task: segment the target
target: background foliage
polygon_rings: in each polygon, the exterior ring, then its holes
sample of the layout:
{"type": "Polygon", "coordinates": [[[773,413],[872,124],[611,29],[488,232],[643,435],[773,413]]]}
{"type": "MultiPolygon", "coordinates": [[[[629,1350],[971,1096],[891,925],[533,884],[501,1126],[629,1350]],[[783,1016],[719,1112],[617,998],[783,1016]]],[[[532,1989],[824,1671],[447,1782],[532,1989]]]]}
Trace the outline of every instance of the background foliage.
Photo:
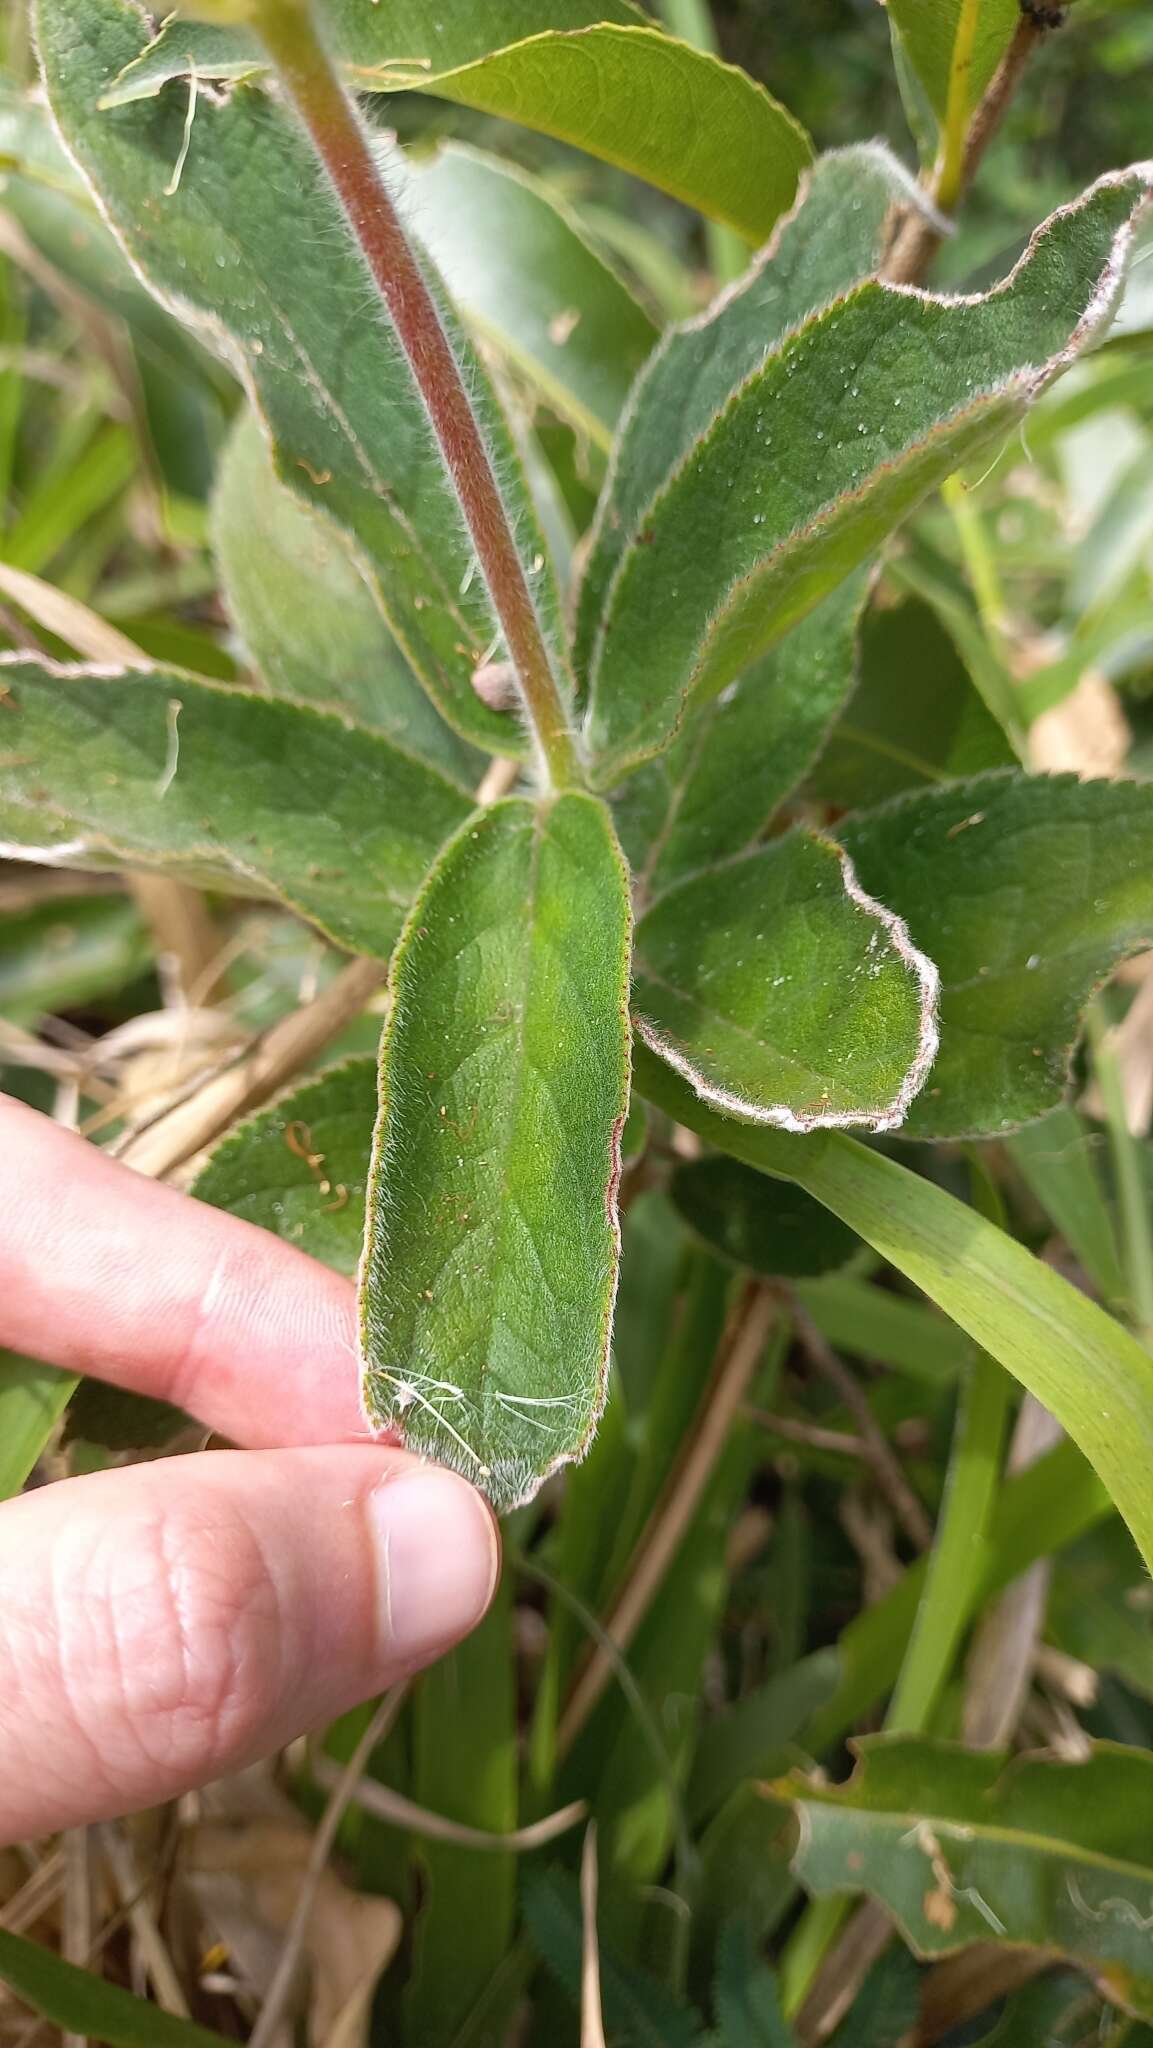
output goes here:
{"type": "MultiPolygon", "coordinates": [[[[1147,1420],[1153,1284],[1148,770],[1153,759],[1153,291],[1146,239],[1107,342],[920,508],[883,559],[763,658],[774,768],[746,819],[732,769],[750,746],[746,685],[628,784],[617,814],[626,848],[708,933],[728,911],[683,878],[785,820],[833,832],[943,972],[944,1053],[906,1128],[869,1143],[732,1125],[643,1048],[624,1146],[624,1252],[609,1405],[589,1459],[508,1519],[506,1586],[480,1633],[414,1687],[373,1743],[305,1943],[303,2037],[415,2044],[597,2041],[580,1973],[589,1870],[598,1871],[600,2000],[614,2044],[1145,2043],[1153,2037],[1153,1658],[1147,1577],[1130,1531],[1151,1539],[1147,1420]],[[1004,779],[1021,757],[1056,784],[1004,779]]],[[[504,720],[472,694],[465,651],[492,626],[442,532],[421,572],[455,582],[467,633],[426,610],[407,566],[405,630],[463,735],[429,707],[370,593],[407,556],[383,516],[357,563],[322,505],[280,491],[231,375],[141,287],[58,147],[35,93],[26,21],[11,11],[0,117],[0,633],[39,752],[60,766],[54,804],[127,874],[5,863],[0,873],[0,1077],[3,1087],[352,1273],[361,1248],[382,999],[337,950],[387,951],[437,846],[460,826],[504,720]],[[280,1046],[336,990],[317,1036],[278,1069],[295,1092],[270,1105],[243,1085],[253,1047],[280,1046]],[[222,1144],[165,1151],[165,1120],[223,1087],[222,1144]],[[310,809],[253,814],[255,779],[305,751],[310,809]],[[100,716],[42,661],[124,662],[136,675],[103,685],[100,716]],[[250,769],[233,818],[218,807],[236,758],[250,769]],[[175,859],[160,885],[133,863],[175,859]]],[[[411,214],[513,419],[536,504],[520,508],[526,560],[542,537],[567,584],[593,520],[622,406],[659,329],[703,308],[785,203],[730,138],[749,133],[784,190],[807,154],[882,136],[908,166],[934,154],[933,77],[894,67],[890,29],[917,8],[849,1],[667,3],[667,24],[694,43],[709,36],[773,96],[685,51],[648,128],[636,120],[627,8],[601,8],[607,133],[578,135],[563,94],[546,120],[509,64],[450,88],[395,75],[373,111],[407,146],[411,214]],[[715,111],[685,147],[684,93],[707,78],[715,111]]],[[[99,1973],[63,1964],[52,1843],[0,1864],[0,2040],[25,2040],[29,2005],[62,2032],[118,2043],[243,2038],[262,2004],[282,1931],[262,1914],[260,1874],[312,1829],[372,1709],[268,1766],[240,1874],[198,1869],[195,1828],[178,1829],[174,1878],[161,1824],[123,1830],[196,2023],[162,2012],[162,1983],[98,1858],[99,1973]]],[[[1023,78],[932,276],[976,290],[1005,275],[1039,218],[1149,148],[1144,110],[1153,28],[1142,6],[1079,0],[1023,78]]],[[[0,1373],[0,1487],[190,1446],[186,1419],[12,1359],[0,1373]]],[[[804,923],[829,841],[776,841],[749,857],[804,923]]],[[[640,925],[638,962],[667,988],[683,967],[658,910],[640,925]]],[[[436,454],[414,434],[404,448],[413,503],[428,489],[436,454]]],[[[496,815],[503,861],[521,858],[518,799],[496,815]]],[[[684,989],[664,1023],[708,1054],[684,989]]],[[[821,957],[845,972],[855,932],[833,923],[821,957]]],[[[2,836],[28,799],[15,766],[0,805],[2,836]]],[[[597,968],[610,992],[621,963],[610,932],[597,968]]],[[[462,72],[491,46],[475,20],[462,72]]],[[[595,1062],[617,1113],[611,1046],[595,1062]]],[[[185,91],[164,102],[179,140],[185,91]]]]}

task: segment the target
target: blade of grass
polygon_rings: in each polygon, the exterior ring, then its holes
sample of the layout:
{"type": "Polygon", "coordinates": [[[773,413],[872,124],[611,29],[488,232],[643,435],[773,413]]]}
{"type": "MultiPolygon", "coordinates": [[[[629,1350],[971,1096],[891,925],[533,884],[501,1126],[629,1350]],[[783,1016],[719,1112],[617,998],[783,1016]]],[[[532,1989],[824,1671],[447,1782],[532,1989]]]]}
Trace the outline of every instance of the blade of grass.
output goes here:
{"type": "Polygon", "coordinates": [[[78,1378],[44,1364],[0,1351],[0,1501],[19,1492],[41,1456],[78,1383],[78,1378]]]}

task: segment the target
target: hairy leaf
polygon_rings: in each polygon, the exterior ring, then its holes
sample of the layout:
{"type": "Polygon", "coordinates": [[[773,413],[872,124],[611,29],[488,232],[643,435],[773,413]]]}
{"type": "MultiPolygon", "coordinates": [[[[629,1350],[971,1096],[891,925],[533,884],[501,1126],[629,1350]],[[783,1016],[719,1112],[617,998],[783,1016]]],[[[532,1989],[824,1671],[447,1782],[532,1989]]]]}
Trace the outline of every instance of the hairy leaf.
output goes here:
{"type": "MultiPolygon", "coordinates": [[[[940,121],[944,119],[957,34],[965,0],[887,0],[889,14],[900,42],[940,121]]],[[[977,21],[972,56],[965,85],[964,109],[971,110],[981,97],[1009,43],[1022,11],[1019,0],[977,0],[977,21]]]]}
{"type": "Polygon", "coordinates": [[[804,832],[797,832],[676,885],[649,910],[638,927],[634,1007],[638,1030],[647,1043],[689,1080],[699,1095],[735,1117],[795,1131],[855,1123],[882,1130],[899,1125],[929,1069],[936,1046],[936,977],[931,962],[912,948],[903,924],[863,891],[831,842],[804,832]]]}
{"type": "Polygon", "coordinates": [[[1012,275],[981,299],[947,298],[869,280],[796,329],[745,379],[633,524],[602,612],[591,668],[588,738],[603,786],[613,787],[627,769],[668,745],[687,709],[721,689],[810,611],[826,592],[868,556],[925,494],[973,454],[1000,439],[1032,401],[1098,332],[1115,302],[1136,219],[1149,196],[1148,169],[1107,177],[1041,227],[1012,275]]]}
{"type": "Polygon", "coordinates": [[[704,867],[711,866],[753,845],[811,764],[856,677],[858,626],[871,572],[861,568],[835,591],[774,650],[762,658],[730,689],[713,699],[683,727],[667,753],[647,763],[624,783],[616,805],[618,829],[645,886],[658,891],[704,867]]]}
{"type": "MultiPolygon", "coordinates": [[[[145,40],[144,22],[127,0],[37,0],[38,37],[46,87],[60,130],[149,286],[241,370],[269,428],[281,477],[353,535],[397,639],[438,706],[459,731],[487,748],[516,753],[525,745],[515,719],[482,703],[471,680],[501,636],[425,407],[397,339],[382,314],[365,318],[372,297],[362,256],[348,236],[335,198],[288,115],[256,88],[240,86],[219,104],[201,95],[187,152],[182,156],[188,94],[174,88],[153,99],[101,111],[100,94],[145,40]]],[[[559,650],[558,599],[544,546],[505,423],[479,364],[443,305],[443,316],[497,470],[545,631],[559,650]]]]}
{"type": "Polygon", "coordinates": [[[174,671],[104,673],[11,655],[0,660],[0,838],[13,856],[78,868],[130,864],[170,868],[190,879],[214,879],[237,893],[272,896],[308,917],[342,946],[385,957],[398,933],[404,913],[440,843],[470,812],[468,792],[383,738],[320,711],[205,682],[174,671]]]}
{"type": "Polygon", "coordinates": [[[603,1405],[618,1246],[615,1191],[628,1090],[627,986],[630,918],[625,870],[607,814],[595,800],[570,793],[540,806],[513,798],[475,815],[448,846],[415,905],[392,968],[392,1006],[381,1049],[381,1109],[370,1181],[361,1311],[366,1410],[381,1425],[403,1424],[409,1443],[465,1470],[504,1510],[531,1496],[545,1474],[584,1451],[603,1405]]]}
{"type": "Polygon", "coordinates": [[[974,1941],[1003,1941],[1056,1951],[1086,1966],[1123,2006],[1153,2018],[1153,1969],[1147,1920],[1153,1877],[1148,1818],[1153,1800],[1153,1754],[1099,1741],[1083,1763],[1027,1758],[1007,1765],[1003,1757],[926,1739],[873,1737],[858,1743],[858,1766],[848,1785],[833,1787],[796,1775],[775,1785],[774,1793],[793,1800],[803,1827],[796,1868],[814,1894],[866,1891],[883,1903],[921,1955],[948,1953],[974,1941]]]}
{"type": "Polygon", "coordinates": [[[909,177],[881,145],[868,145],[822,155],[802,178],[795,205],[742,279],[719,295],[703,313],[667,330],[637,383],[622,423],[600,503],[578,604],[576,655],[578,670],[587,670],[616,569],[640,528],[646,510],[726,404],[790,331],[874,272],[883,256],[886,223],[897,192],[907,190],[909,177]]]}
{"type": "Polygon", "coordinates": [[[441,719],[390,632],[378,601],[344,535],[319,508],[304,501],[280,481],[266,438],[252,412],[240,416],[219,467],[213,503],[213,542],[228,610],[250,656],[272,693],[342,709],[448,773],[475,782],[483,771],[484,757],[470,749],[441,719]]]}
{"type": "Polygon", "coordinates": [[[1153,1455],[1153,1359],[1116,1321],[1018,1243],[947,1192],[840,1132],[820,1132],[801,1139],[718,1115],[665,1063],[641,1045],[634,1056],[637,1090],[714,1145],[759,1169],[797,1182],[843,1220],[942,1309],[1053,1412],[1104,1482],[1148,1563],[1153,1565],[1153,1509],[1146,1477],[1153,1455]]]}
{"type": "Polygon", "coordinates": [[[914,943],[929,952],[941,972],[941,1048],[929,1085],[909,1116],[909,1134],[928,1139],[999,1135],[1044,1114],[1060,1101],[1068,1084],[1071,1058],[1088,998],[1120,958],[1153,941],[1153,789],[1144,784],[1008,774],[912,794],[846,824],[842,835],[866,890],[877,893],[907,921],[914,943]]]}
{"type": "Polygon", "coordinates": [[[355,1275],[364,1235],[365,1195],[377,1101],[377,1060],[365,1055],[336,1066],[288,1094],[275,1105],[237,1126],[220,1142],[190,1190],[197,1198],[265,1228],[340,1272],[355,1275]]]}
{"type": "Polygon", "coordinates": [[[716,1155],[678,1166],[668,1190],[682,1217],[702,1240],[735,1265],[772,1277],[818,1276],[841,1267],[859,1246],[858,1238],[797,1186],[771,1181],[735,1160],[716,1155]]]}
{"type": "MultiPolygon", "coordinates": [[[[333,42],[352,82],[364,91],[420,90],[544,132],[632,172],[757,242],[792,200],[798,174],[812,154],[807,136],[792,116],[744,72],[659,31],[642,11],[622,4],[566,0],[562,7],[476,5],[442,9],[442,22],[423,5],[381,9],[368,0],[334,0],[329,12],[333,42]]],[[[220,30],[178,24],[169,28],[107,91],[109,105],[141,97],[196,65],[198,75],[243,77],[260,68],[259,52],[249,40],[220,30]]]]}
{"type": "Polygon", "coordinates": [[[627,287],[587,240],[577,217],[544,182],[485,152],[457,144],[443,146],[431,161],[409,160],[406,181],[412,225],[437,263],[456,302],[482,341],[494,347],[534,393],[594,446],[606,452],[633,379],[657,339],[654,325],[627,287]]]}

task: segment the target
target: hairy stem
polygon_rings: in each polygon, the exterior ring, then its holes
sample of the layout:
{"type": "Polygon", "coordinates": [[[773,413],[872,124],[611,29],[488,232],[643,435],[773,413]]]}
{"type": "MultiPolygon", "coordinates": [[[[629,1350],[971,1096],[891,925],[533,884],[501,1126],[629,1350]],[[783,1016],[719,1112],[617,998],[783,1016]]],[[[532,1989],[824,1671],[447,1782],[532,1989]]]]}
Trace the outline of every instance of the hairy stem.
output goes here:
{"type": "Polygon", "coordinates": [[[462,373],[433,298],[379,170],[366,131],[314,27],[307,0],[254,0],[250,17],[284,93],[298,115],[327,174],[406,355],[438,442],[475,548],[551,783],[560,789],[579,783],[575,750],[534,603],[507,518],[489,452],[469,400],[462,373]]]}

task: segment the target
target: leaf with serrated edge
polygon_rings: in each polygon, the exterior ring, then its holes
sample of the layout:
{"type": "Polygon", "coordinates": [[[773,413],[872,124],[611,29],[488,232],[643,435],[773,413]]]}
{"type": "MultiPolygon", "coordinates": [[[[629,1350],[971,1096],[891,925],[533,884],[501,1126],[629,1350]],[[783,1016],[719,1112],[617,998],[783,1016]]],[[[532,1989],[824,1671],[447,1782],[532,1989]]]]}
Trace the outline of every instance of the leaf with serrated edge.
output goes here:
{"type": "Polygon", "coordinates": [[[795,1869],[814,1895],[867,1891],[896,1918],[914,1949],[924,1957],[952,1952],[971,1942],[1005,1942],[1056,1951],[1086,1966],[1126,2009],[1153,2019],[1153,1964],[1148,1915],[1153,1883],[1149,1814],[1153,1807],[1153,1755],[1135,1748],[1097,1741],[1077,1763],[1036,1756],[1012,1760],[921,1737],[862,1738],[854,1777],[837,1787],[797,1774],[772,1785],[773,1796],[791,1801],[802,1825],[795,1869]]]}
{"type": "Polygon", "coordinates": [[[331,714],[161,669],[126,672],[61,666],[31,657],[0,657],[0,696],[7,746],[0,754],[0,855],[67,867],[154,866],[222,885],[241,895],[272,896],[314,922],[340,946],[385,957],[437,847],[472,809],[468,791],[388,740],[331,714]]]}
{"type": "MultiPolygon", "coordinates": [[[[812,156],[808,136],[792,116],[745,72],[660,30],[642,11],[618,5],[568,5],[561,23],[534,10],[510,35],[508,9],[470,11],[440,35],[425,6],[405,23],[366,0],[332,8],[331,40],[351,82],[365,91],[419,90],[547,133],[635,174],[757,242],[791,201],[799,172],[812,156]],[[683,118],[686,104],[694,111],[689,125],[683,118]]],[[[186,30],[183,24],[167,33],[105,91],[110,106],[155,92],[164,80],[187,75],[191,58],[200,76],[250,76],[261,64],[252,42],[217,30],[186,30]]]]}
{"type": "Polygon", "coordinates": [[[925,1079],[936,1050],[937,970],[912,944],[903,922],[861,888],[850,863],[829,840],[799,831],[679,884],[659,900],[638,924],[634,1007],[637,1030],[648,1045],[688,1080],[699,1096],[734,1117],[795,1132],[854,1125],[881,1131],[899,1127],[925,1079]]]}
{"type": "Polygon", "coordinates": [[[1119,960],[1153,942],[1153,785],[1133,782],[1080,781],[1073,776],[1030,776],[1009,772],[910,794],[847,823],[838,831],[866,888],[877,892],[906,920],[915,943],[929,951],[941,973],[941,1048],[929,1086],[909,1114],[908,1136],[930,1139],[999,1136],[1045,1114],[1064,1097],[1086,1003],[1119,960]]]}
{"type": "Polygon", "coordinates": [[[212,504],[212,539],[227,607],[247,652],[272,693],[341,709],[451,776],[476,783],[483,772],[486,757],[470,749],[440,717],[394,640],[375,595],[344,535],[320,510],[281,483],[265,435],[252,412],[239,417],[219,464],[212,504]]]}
{"type": "Polygon", "coordinates": [[[365,1410],[374,1426],[403,1427],[409,1445],[459,1467],[504,1511],[531,1497],[547,1474],[584,1453],[603,1405],[619,1243],[616,1205],[620,1137],[628,1105],[628,983],[630,919],[626,870],[603,805],[572,792],[539,805],[512,798],[472,817],[445,849],[414,907],[392,965],[392,1005],[381,1048],[381,1110],[374,1144],[360,1298],[365,1410]]]}
{"type": "MultiPolygon", "coordinates": [[[[353,536],[396,638],[443,715],[466,737],[491,751],[521,754],[528,743],[514,715],[489,709],[473,689],[472,676],[501,642],[496,617],[427,413],[398,340],[383,315],[365,317],[373,301],[364,263],[305,139],[285,111],[254,86],[238,86],[222,102],[201,93],[187,153],[182,151],[188,96],[177,88],[150,100],[101,112],[99,94],[145,41],[145,23],[128,0],[37,0],[35,14],[46,89],[59,130],[146,284],[239,371],[269,432],[282,478],[353,536]]],[[[525,570],[563,687],[564,662],[558,590],[506,424],[485,375],[428,273],[499,478],[525,570]]]]}
{"type": "Polygon", "coordinates": [[[640,528],[644,512],[721,409],[793,329],[876,271],[884,253],[886,227],[895,199],[909,194],[910,176],[883,146],[872,143],[822,155],[801,177],[795,202],[747,272],[699,314],[668,329],[635,384],[618,432],[611,466],[601,495],[578,600],[575,648],[576,667],[582,675],[589,665],[615,571],[640,528]]]}
{"type": "Polygon", "coordinates": [[[630,767],[668,745],[686,711],[739,675],[885,539],[926,493],[970,456],[997,441],[1100,330],[1115,303],[1137,219],[1147,204],[1153,167],[1146,165],[1106,177],[1039,229],[1010,277],[983,297],[948,297],[873,281],[861,284],[793,332],[740,387],[645,510],[611,584],[593,655],[587,737],[599,783],[611,788],[630,767]]]}

